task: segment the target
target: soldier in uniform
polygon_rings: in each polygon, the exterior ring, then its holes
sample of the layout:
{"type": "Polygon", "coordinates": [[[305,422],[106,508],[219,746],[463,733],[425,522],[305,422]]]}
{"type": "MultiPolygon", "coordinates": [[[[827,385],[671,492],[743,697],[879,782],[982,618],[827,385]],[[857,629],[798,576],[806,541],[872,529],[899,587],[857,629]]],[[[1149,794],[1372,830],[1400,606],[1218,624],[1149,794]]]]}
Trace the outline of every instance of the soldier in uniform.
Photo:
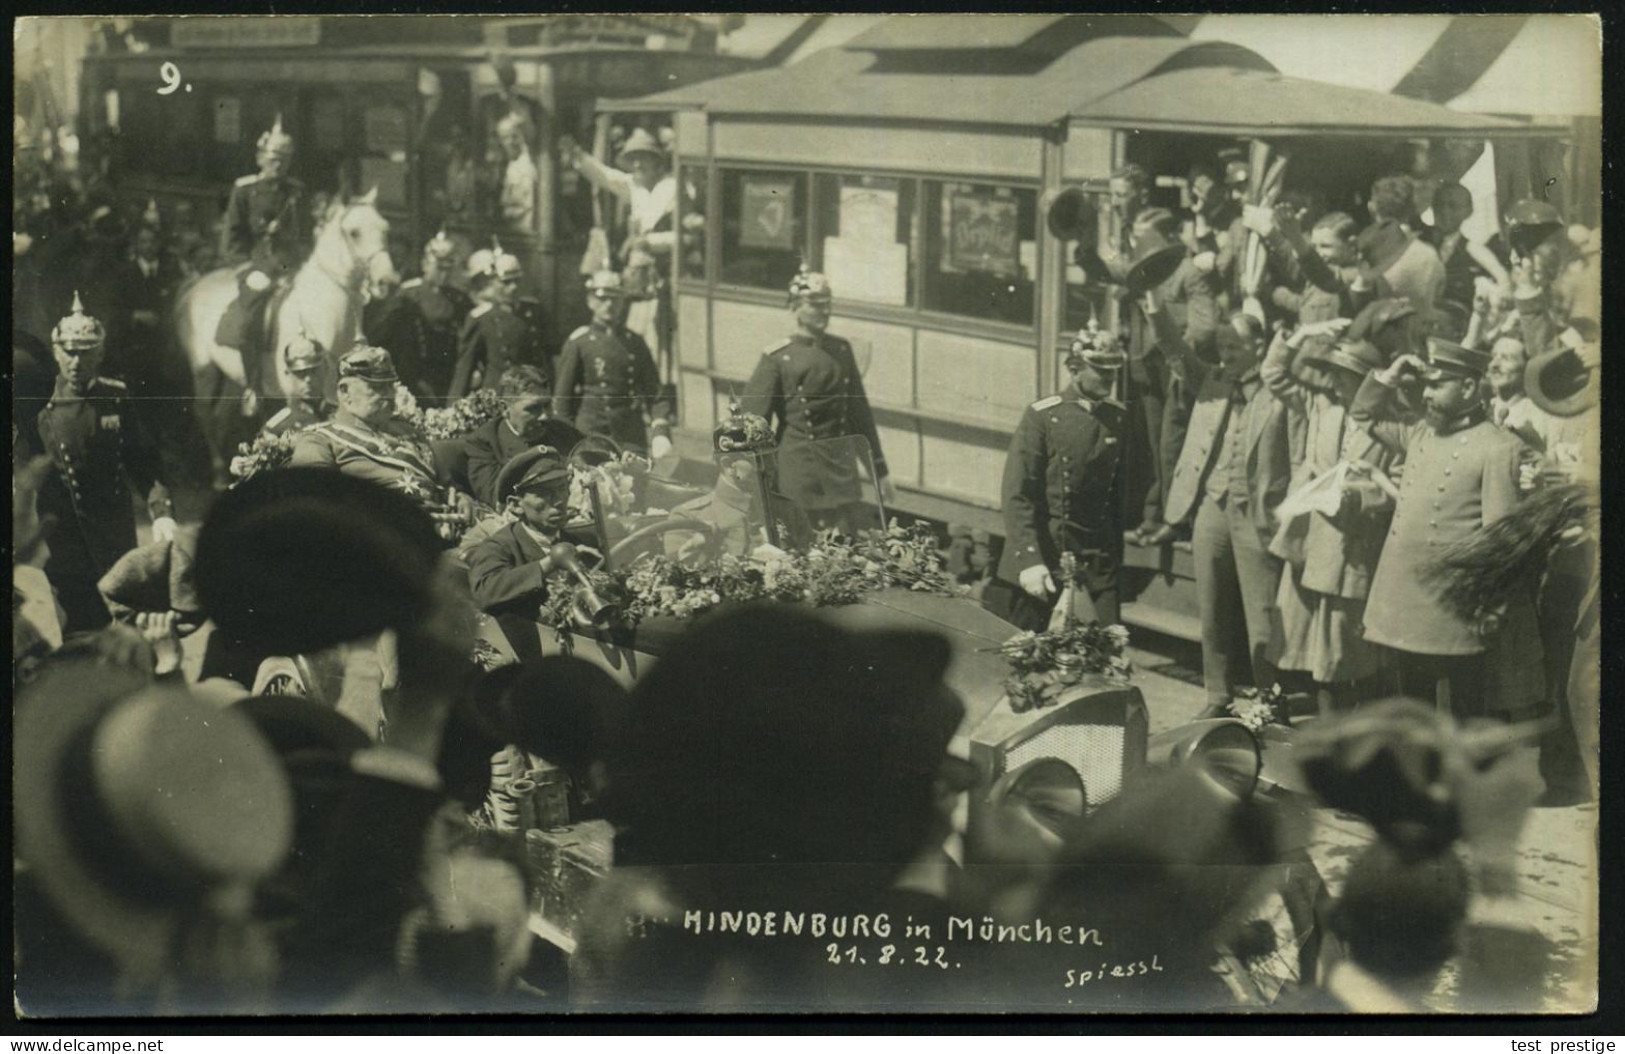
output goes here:
{"type": "Polygon", "coordinates": [[[779,447],[779,483],[785,495],[806,511],[815,528],[838,527],[849,533],[866,520],[856,461],[836,444],[821,448],[808,445],[815,441],[845,436],[860,436],[868,441],[880,500],[887,505],[896,500],[873,417],[850,343],[827,332],[832,310],[832,291],[826,276],[803,269],[789,284],[789,304],[797,328],[792,336],[765,352],[748,384],[742,401],[744,409],[774,423],[779,447]]]}
{"type": "Polygon", "coordinates": [[[446,491],[446,472],[437,464],[430,443],[415,426],[394,416],[394,400],[398,376],[388,353],[382,349],[361,344],[345,354],[339,361],[338,407],[332,418],[304,430],[296,440],[290,461],[291,466],[330,467],[359,478],[371,480],[419,499],[443,528],[472,520],[471,505],[467,496],[446,491]]]}
{"type": "Polygon", "coordinates": [[[554,413],[587,434],[605,435],[627,448],[646,449],[657,461],[670,451],[671,404],[665,399],[653,356],[644,339],[616,321],[624,297],[621,276],[613,271],[599,271],[586,281],[590,323],[573,331],[560,352],[554,395],[554,413]],[[644,418],[646,410],[651,419],[646,429],[644,418]]]}
{"type": "Polygon", "coordinates": [[[678,505],[671,513],[675,517],[695,520],[713,527],[712,533],[673,531],[665,534],[666,553],[688,564],[725,554],[748,557],[766,543],[788,550],[801,547],[811,541],[812,531],[806,515],[794,502],[772,490],[772,480],[763,481],[761,456],[776,447],[771,427],[761,416],[744,412],[737,404],[732,404],[729,415],[713,432],[713,447],[719,475],[711,493],[678,505]],[[772,517],[764,514],[764,500],[772,517]]]}
{"type": "Polygon", "coordinates": [[[323,346],[301,332],[286,344],[281,352],[287,376],[287,405],[267,420],[262,429],[264,433],[274,437],[301,430],[325,421],[333,415],[335,407],[322,396],[323,387],[321,373],[326,354],[323,346]]]}
{"type": "Polygon", "coordinates": [[[495,489],[499,473],[515,456],[539,445],[545,445],[568,454],[584,435],[565,419],[550,415],[550,399],[545,375],[533,366],[511,366],[503,375],[497,389],[504,403],[502,415],[482,425],[463,439],[468,478],[475,498],[494,507],[501,507],[502,500],[495,489]]]}
{"type": "Polygon", "coordinates": [[[422,275],[405,282],[384,312],[371,335],[394,356],[404,384],[420,399],[442,400],[448,392],[457,363],[459,329],[474,306],[468,295],[450,282],[457,247],[442,230],[426,244],[422,254],[422,275]]]}
{"type": "Polygon", "coordinates": [[[1460,717],[1527,711],[1545,698],[1540,637],[1531,595],[1517,595],[1501,610],[1479,612],[1471,619],[1447,606],[1422,570],[1443,548],[1510,513],[1520,499],[1519,474],[1525,448],[1515,433],[1498,428],[1488,418],[1483,396],[1489,352],[1430,337],[1427,362],[1408,352],[1366,378],[1350,409],[1350,418],[1368,427],[1372,437],[1406,461],[1392,522],[1370,585],[1364,619],[1366,640],[1392,649],[1404,694],[1427,700],[1460,717]],[[1407,422],[1397,410],[1397,390],[1412,380],[1422,380],[1426,414],[1422,421],[1407,422]]]}
{"type": "Polygon", "coordinates": [[[1117,335],[1098,331],[1092,326],[1075,336],[1065,359],[1073,381],[1064,392],[1034,402],[1025,413],[1013,437],[1003,477],[1002,496],[1006,538],[996,575],[984,591],[984,607],[1023,629],[1044,629],[1059,591],[1056,580],[1065,552],[1077,556],[1080,574],[1101,621],[1111,625],[1119,620],[1118,576],[1123,540],[1117,496],[1125,450],[1126,408],[1109,396],[1127,359],[1117,335]]]}
{"type": "Polygon", "coordinates": [[[495,389],[502,374],[512,365],[531,365],[551,378],[548,357],[542,345],[541,332],[533,311],[519,305],[517,288],[523,271],[518,258],[497,248],[473,252],[468,260],[468,270],[476,304],[464,322],[459,338],[459,355],[448,394],[456,399],[481,389],[495,389]]]}
{"type": "Polygon", "coordinates": [[[239,297],[228,308],[217,329],[216,343],[243,351],[250,390],[258,390],[257,364],[254,343],[263,322],[260,314],[275,284],[298,267],[309,253],[313,236],[303,183],[287,174],[294,151],[294,140],[282,130],[280,115],[272,129],[261,136],[256,147],[259,172],[237,179],[229,199],[222,233],[221,256],[232,265],[246,258],[250,265],[239,274],[239,297]]]}
{"type": "Polygon", "coordinates": [[[174,538],[174,512],[157,447],[134,411],[124,382],[98,376],[105,347],[105,329],[99,321],[85,314],[76,294],[72,314],[60,321],[51,334],[58,374],[53,393],[36,420],[40,439],[55,468],[38,492],[39,515],[54,517],[60,525],[50,539],[51,556],[46,571],[58,594],[71,631],[98,629],[111,620],[96,583],[138,541],[130,491],[146,498],[156,541],[174,538]]]}

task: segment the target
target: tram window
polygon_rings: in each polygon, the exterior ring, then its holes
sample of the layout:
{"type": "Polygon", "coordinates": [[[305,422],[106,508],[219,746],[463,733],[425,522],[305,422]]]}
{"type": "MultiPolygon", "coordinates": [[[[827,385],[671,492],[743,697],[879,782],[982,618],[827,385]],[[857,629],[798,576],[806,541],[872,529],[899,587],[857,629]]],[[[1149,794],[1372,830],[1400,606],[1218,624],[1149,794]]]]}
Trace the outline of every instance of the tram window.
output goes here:
{"type": "Polygon", "coordinates": [[[682,192],[679,197],[678,207],[680,230],[680,274],[685,279],[702,280],[706,279],[706,270],[709,173],[702,167],[684,167],[682,175],[682,192]]]}
{"type": "Polygon", "coordinates": [[[1027,189],[976,183],[926,181],[925,278],[922,306],[928,310],[1027,326],[1034,324],[1037,259],[1036,191],[1027,189]]]}
{"type": "Polygon", "coordinates": [[[843,298],[901,307],[912,306],[916,231],[916,180],[878,176],[822,174],[815,177],[815,214],[820,250],[820,267],[843,298]]]}
{"type": "Polygon", "coordinates": [[[782,293],[807,256],[807,177],[799,173],[763,170],[724,170],[722,174],[722,231],[719,282],[758,288],[782,293]]]}

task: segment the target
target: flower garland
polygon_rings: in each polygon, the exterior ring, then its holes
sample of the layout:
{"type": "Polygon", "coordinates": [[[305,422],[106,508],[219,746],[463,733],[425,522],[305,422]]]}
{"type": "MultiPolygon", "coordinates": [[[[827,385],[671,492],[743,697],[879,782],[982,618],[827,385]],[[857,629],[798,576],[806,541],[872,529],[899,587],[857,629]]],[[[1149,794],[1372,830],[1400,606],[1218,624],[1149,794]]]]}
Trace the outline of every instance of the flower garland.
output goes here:
{"type": "MultiPolygon", "coordinates": [[[[936,540],[928,528],[918,524],[905,527],[895,522],[885,531],[874,530],[850,540],[833,529],[821,532],[807,551],[778,553],[763,563],[728,554],[696,566],[652,553],[625,570],[595,571],[589,576],[595,593],[618,608],[618,621],[630,626],[651,617],[694,618],[722,604],[769,600],[823,607],[860,603],[865,593],[895,587],[952,596],[968,593],[944,571],[936,540]]],[[[538,620],[562,632],[579,623],[576,599],[579,583],[562,574],[550,578],[548,598],[541,607],[538,620]]]]}
{"type": "Polygon", "coordinates": [[[1089,622],[1072,624],[1043,632],[1028,631],[1016,634],[996,650],[1011,664],[1013,675],[1003,683],[1013,711],[1020,713],[1055,705],[1063,693],[1090,675],[1101,675],[1126,682],[1132,674],[1132,664],[1124,653],[1130,637],[1126,627],[1089,622]]]}
{"type": "Polygon", "coordinates": [[[596,485],[603,512],[607,516],[631,516],[636,510],[636,479],[633,470],[638,467],[635,462],[613,461],[594,466],[572,465],[569,511],[574,518],[587,518],[593,515],[588,489],[596,485]]]}

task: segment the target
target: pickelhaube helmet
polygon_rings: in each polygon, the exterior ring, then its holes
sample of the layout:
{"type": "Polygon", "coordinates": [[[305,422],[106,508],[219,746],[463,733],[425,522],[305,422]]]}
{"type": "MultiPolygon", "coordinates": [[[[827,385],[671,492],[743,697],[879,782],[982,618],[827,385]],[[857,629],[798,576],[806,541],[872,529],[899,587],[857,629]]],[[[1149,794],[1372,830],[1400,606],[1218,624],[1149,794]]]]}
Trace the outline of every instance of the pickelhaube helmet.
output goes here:
{"type": "Polygon", "coordinates": [[[1076,368],[1077,364],[1087,364],[1098,369],[1121,369],[1128,362],[1120,338],[1115,332],[1100,329],[1096,321],[1092,318],[1085,328],[1081,329],[1072,337],[1065,354],[1065,361],[1069,368],[1076,368]]]}
{"type": "Polygon", "coordinates": [[[728,416],[713,430],[713,445],[715,453],[752,453],[773,449],[777,443],[769,421],[759,415],[746,412],[737,402],[730,402],[728,416]]]}
{"type": "Polygon", "coordinates": [[[324,351],[320,343],[311,338],[302,330],[285,344],[282,351],[283,361],[290,372],[303,372],[318,369],[321,363],[324,351]]]}
{"type": "Polygon", "coordinates": [[[589,295],[602,298],[620,297],[625,295],[621,274],[610,270],[600,270],[591,275],[585,282],[585,288],[589,295]]]}
{"type": "Polygon", "coordinates": [[[495,254],[489,249],[479,249],[472,252],[466,262],[466,269],[469,278],[491,277],[495,275],[495,254]]]}
{"type": "Polygon", "coordinates": [[[448,259],[456,254],[456,244],[449,238],[444,229],[440,229],[435,235],[425,246],[425,254],[442,259],[448,259]]]}
{"type": "Polygon", "coordinates": [[[52,344],[70,350],[88,350],[104,346],[106,335],[105,327],[95,318],[85,314],[79,293],[75,291],[71,314],[61,319],[52,332],[52,344]]]}
{"type": "Polygon", "coordinates": [[[802,300],[820,301],[828,303],[834,298],[829,280],[822,273],[811,271],[804,263],[788,285],[789,303],[794,304],[802,300]]]}
{"type": "Polygon", "coordinates": [[[523,269],[519,259],[516,255],[505,252],[502,248],[499,241],[493,235],[493,273],[499,279],[515,277],[523,273],[523,269]]]}
{"type": "Polygon", "coordinates": [[[283,130],[282,115],[278,113],[273,126],[259,137],[256,145],[258,150],[281,154],[291,154],[294,149],[294,139],[283,130]]]}

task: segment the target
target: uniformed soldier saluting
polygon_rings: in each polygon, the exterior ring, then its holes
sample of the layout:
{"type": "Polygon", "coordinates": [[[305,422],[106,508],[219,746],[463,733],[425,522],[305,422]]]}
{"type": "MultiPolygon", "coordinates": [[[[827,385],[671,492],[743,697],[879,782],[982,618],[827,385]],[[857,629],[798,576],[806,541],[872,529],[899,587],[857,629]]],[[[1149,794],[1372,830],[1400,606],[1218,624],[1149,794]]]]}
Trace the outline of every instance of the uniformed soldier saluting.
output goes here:
{"type": "Polygon", "coordinates": [[[280,114],[273,127],[261,136],[257,144],[258,172],[238,179],[231,192],[222,232],[221,255],[226,262],[235,264],[246,259],[250,265],[239,274],[239,296],[224,314],[216,332],[216,343],[244,351],[245,368],[250,371],[249,388],[256,388],[258,378],[253,375],[258,360],[252,345],[262,322],[258,316],[276,282],[296,269],[310,252],[312,237],[311,218],[302,183],[287,173],[293,158],[294,140],[283,131],[280,114]]]}
{"type": "Polygon", "coordinates": [[[1057,594],[1062,554],[1076,555],[1079,573],[1101,621],[1111,625],[1119,620],[1118,574],[1123,542],[1118,497],[1126,422],[1124,406],[1110,398],[1118,373],[1128,361],[1116,334],[1097,330],[1092,323],[1072,340],[1066,361],[1073,382],[1062,392],[1030,404],[1013,436],[1003,478],[1002,493],[1006,540],[996,574],[985,590],[984,607],[1023,629],[1044,629],[1057,594]]]}
{"type": "Polygon", "coordinates": [[[52,347],[59,371],[52,397],[38,416],[39,436],[55,467],[38,494],[40,517],[53,516],[59,525],[50,540],[51,557],[45,570],[59,595],[71,631],[96,629],[107,624],[111,617],[95,585],[116,561],[138,543],[130,490],[146,497],[156,541],[174,537],[173,505],[163,478],[159,450],[134,411],[122,381],[98,376],[105,348],[105,329],[99,321],[85,314],[76,293],[72,312],[52,330],[52,347]]]}
{"type": "Polygon", "coordinates": [[[871,450],[878,492],[884,505],[895,499],[873,417],[850,343],[827,332],[832,311],[832,291],[826,276],[803,268],[789,285],[789,304],[796,326],[794,334],[765,352],[748,384],[742,402],[744,411],[762,416],[775,426],[779,446],[778,469],[780,491],[807,512],[815,529],[836,526],[850,534],[868,518],[863,509],[856,461],[840,444],[811,447],[813,441],[853,435],[865,438],[871,450]]]}
{"type": "Polygon", "coordinates": [[[540,328],[532,311],[518,303],[518,285],[523,271],[518,257],[501,251],[499,244],[494,249],[472,252],[467,265],[476,304],[463,324],[459,340],[459,355],[448,394],[452,398],[459,398],[479,389],[496,389],[499,379],[510,365],[532,365],[551,378],[548,357],[542,345],[540,328]]]}
{"type": "Polygon", "coordinates": [[[459,331],[474,305],[469,296],[450,282],[456,254],[456,244],[442,230],[426,244],[422,255],[422,276],[405,281],[371,334],[382,346],[390,349],[404,383],[418,398],[443,399],[448,392],[459,355],[459,331]]]}
{"type": "Polygon", "coordinates": [[[593,321],[573,331],[560,352],[554,392],[554,415],[575,424],[582,433],[607,436],[624,447],[647,451],[658,460],[671,450],[670,432],[671,404],[665,399],[654,359],[645,341],[616,320],[624,297],[621,276],[613,271],[598,271],[587,280],[587,303],[593,321]],[[645,412],[651,418],[645,426],[645,412]]]}
{"type": "Polygon", "coordinates": [[[266,421],[261,431],[272,436],[280,436],[318,424],[331,417],[335,407],[323,398],[322,367],[326,357],[322,345],[301,332],[288,342],[281,351],[287,379],[286,383],[287,405],[266,421]]]}

